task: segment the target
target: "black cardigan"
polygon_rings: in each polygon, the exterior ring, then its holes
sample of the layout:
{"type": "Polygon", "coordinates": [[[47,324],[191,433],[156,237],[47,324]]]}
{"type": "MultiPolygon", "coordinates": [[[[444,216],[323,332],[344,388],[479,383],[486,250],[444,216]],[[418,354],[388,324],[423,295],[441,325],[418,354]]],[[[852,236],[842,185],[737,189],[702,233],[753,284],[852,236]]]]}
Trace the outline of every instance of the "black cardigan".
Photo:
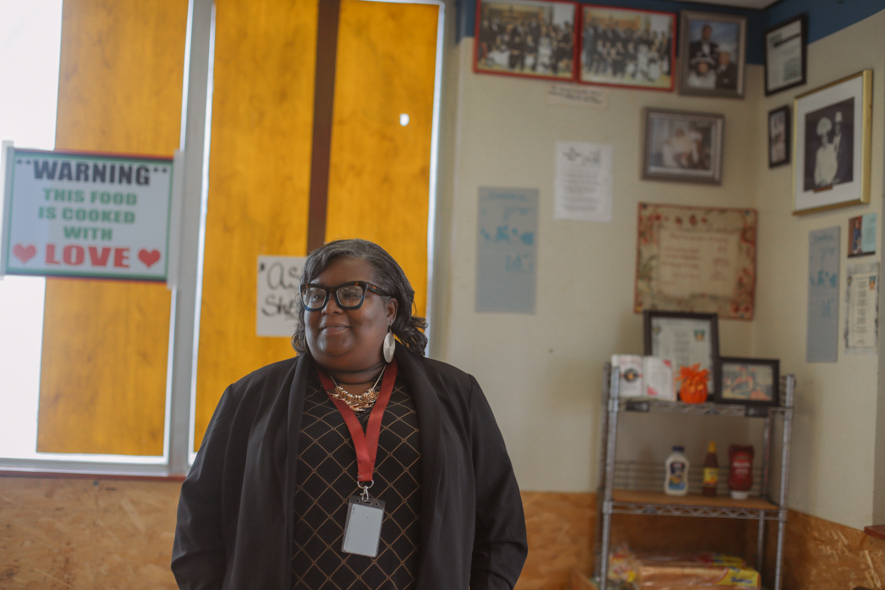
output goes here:
{"type": "MultiPolygon", "coordinates": [[[[171,567],[181,589],[290,589],[293,545],[295,474],[306,380],[316,366],[308,354],[258,369],[226,389],[216,409],[194,463],[182,487],[171,567]]],[[[414,400],[420,427],[422,503],[418,590],[507,589],[514,587],[527,555],[525,524],[520,495],[505,445],[485,397],[473,377],[449,365],[415,355],[397,343],[396,359],[414,400]]]]}

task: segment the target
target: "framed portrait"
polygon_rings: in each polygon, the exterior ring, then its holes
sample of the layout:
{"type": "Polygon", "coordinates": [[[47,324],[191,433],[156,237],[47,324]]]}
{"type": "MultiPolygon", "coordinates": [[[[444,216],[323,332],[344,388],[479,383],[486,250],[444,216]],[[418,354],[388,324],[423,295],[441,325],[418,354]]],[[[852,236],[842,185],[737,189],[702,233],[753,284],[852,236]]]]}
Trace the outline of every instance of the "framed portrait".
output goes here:
{"type": "Polygon", "coordinates": [[[670,180],[721,184],[724,116],[717,114],[683,112],[645,108],[644,113],[644,141],[642,179],[670,180]]]}
{"type": "Polygon", "coordinates": [[[732,404],[738,404],[750,406],[779,406],[779,360],[723,357],[719,360],[720,385],[716,398],[717,403],[732,404]]]}
{"type": "Polygon", "coordinates": [[[681,11],[681,32],[679,73],[681,94],[690,95],[741,98],[744,94],[744,79],[747,18],[742,16],[686,11],[681,11]]]}
{"type": "Polygon", "coordinates": [[[768,96],[806,83],[808,26],[806,14],[802,14],[765,30],[765,95],[768,96]]]}
{"type": "Polygon", "coordinates": [[[769,168],[773,168],[779,166],[789,163],[791,155],[790,150],[791,127],[790,122],[791,121],[789,104],[768,112],[768,142],[769,168]]]}
{"type": "Polygon", "coordinates": [[[676,14],[672,13],[588,5],[581,5],[582,25],[579,50],[579,81],[585,83],[654,90],[673,91],[675,76],[675,34],[676,14]]]}
{"type": "Polygon", "coordinates": [[[696,364],[708,372],[708,399],[714,399],[719,383],[718,373],[719,359],[718,318],[716,314],[689,313],[651,310],[645,310],[643,314],[644,346],[644,354],[669,360],[673,369],[674,381],[674,391],[678,392],[680,384],[676,379],[682,367],[691,367],[696,364]]]}
{"type": "Polygon", "coordinates": [[[576,38],[577,2],[546,0],[504,0],[498,1],[478,0],[475,33],[474,72],[559,80],[574,81],[577,74],[577,42],[576,38]]]}
{"type": "Polygon", "coordinates": [[[869,202],[870,196],[870,159],[872,104],[872,70],[865,70],[796,97],[794,104],[793,147],[794,158],[793,175],[794,200],[793,213],[798,214],[869,202]]]}

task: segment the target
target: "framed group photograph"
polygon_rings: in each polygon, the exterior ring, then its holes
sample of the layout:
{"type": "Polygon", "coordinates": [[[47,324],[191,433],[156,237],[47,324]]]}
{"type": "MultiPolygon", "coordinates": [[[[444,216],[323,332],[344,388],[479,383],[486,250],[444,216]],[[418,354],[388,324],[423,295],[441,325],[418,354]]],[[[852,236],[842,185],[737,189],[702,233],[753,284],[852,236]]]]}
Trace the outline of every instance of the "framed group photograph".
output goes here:
{"type": "Polygon", "coordinates": [[[654,90],[672,91],[674,86],[675,40],[676,15],[672,13],[588,5],[581,5],[582,31],[579,52],[580,69],[579,82],[654,90]]]}
{"type": "Polygon", "coordinates": [[[793,213],[798,214],[861,203],[870,202],[870,170],[872,70],[865,70],[796,97],[794,105],[794,159],[793,176],[794,194],[793,213]]]}
{"type": "Polygon", "coordinates": [[[681,11],[680,67],[680,94],[689,95],[741,98],[744,94],[744,79],[747,19],[741,16],[687,11],[681,11]]]}
{"type": "Polygon", "coordinates": [[[577,73],[576,42],[577,2],[546,0],[515,0],[497,1],[477,0],[474,60],[474,72],[569,81],[575,81],[577,73]]]}
{"type": "Polygon", "coordinates": [[[720,387],[716,399],[718,403],[754,406],[779,406],[779,360],[724,357],[719,360],[720,387]]]}
{"type": "Polygon", "coordinates": [[[768,112],[768,123],[769,169],[786,164],[790,162],[791,154],[790,149],[791,127],[790,122],[791,120],[789,104],[768,112]]]}
{"type": "Polygon", "coordinates": [[[804,13],[766,30],[765,35],[765,95],[768,96],[806,83],[807,59],[807,44],[808,32],[807,17],[804,13]]]}
{"type": "Polygon", "coordinates": [[[720,184],[722,172],[722,153],[724,126],[724,116],[716,114],[673,111],[645,108],[644,113],[644,139],[642,179],[671,180],[720,184]]]}
{"type": "MultiPolygon", "coordinates": [[[[670,361],[674,376],[674,380],[679,376],[681,368],[697,364],[701,370],[708,370],[708,399],[713,400],[719,385],[718,370],[719,349],[718,328],[718,318],[716,314],[687,313],[651,310],[646,310],[643,314],[644,346],[644,354],[661,358],[670,361]]],[[[674,381],[674,391],[679,391],[679,383],[674,381]]]]}

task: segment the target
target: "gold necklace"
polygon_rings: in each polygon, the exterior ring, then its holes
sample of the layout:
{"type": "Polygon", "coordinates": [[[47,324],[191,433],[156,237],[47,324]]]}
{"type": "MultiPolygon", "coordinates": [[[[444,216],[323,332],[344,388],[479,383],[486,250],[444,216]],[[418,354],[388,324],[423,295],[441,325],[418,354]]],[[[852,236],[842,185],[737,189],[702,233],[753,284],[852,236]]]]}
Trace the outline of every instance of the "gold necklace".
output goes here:
{"type": "Polygon", "coordinates": [[[335,387],[326,392],[333,398],[345,402],[354,412],[361,412],[371,407],[379,397],[380,391],[378,387],[384,373],[386,366],[379,375],[374,385],[363,393],[355,394],[349,392],[337,384],[333,377],[329,375],[335,387]]]}

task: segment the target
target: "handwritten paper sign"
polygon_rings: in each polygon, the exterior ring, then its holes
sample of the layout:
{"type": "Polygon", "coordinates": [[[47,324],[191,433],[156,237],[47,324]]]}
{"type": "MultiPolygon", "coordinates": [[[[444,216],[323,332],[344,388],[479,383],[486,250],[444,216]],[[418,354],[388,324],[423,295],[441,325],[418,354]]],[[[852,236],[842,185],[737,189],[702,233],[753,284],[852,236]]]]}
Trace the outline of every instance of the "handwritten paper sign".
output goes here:
{"type": "Polygon", "coordinates": [[[0,254],[0,274],[77,277],[159,281],[166,281],[168,263],[167,256],[172,196],[173,158],[110,156],[99,154],[22,150],[9,146],[4,150],[6,175],[2,250],[0,254]]]}
{"type": "Polygon", "coordinates": [[[267,256],[258,256],[257,288],[257,336],[290,337],[295,333],[300,281],[306,257],[267,256]]]}

